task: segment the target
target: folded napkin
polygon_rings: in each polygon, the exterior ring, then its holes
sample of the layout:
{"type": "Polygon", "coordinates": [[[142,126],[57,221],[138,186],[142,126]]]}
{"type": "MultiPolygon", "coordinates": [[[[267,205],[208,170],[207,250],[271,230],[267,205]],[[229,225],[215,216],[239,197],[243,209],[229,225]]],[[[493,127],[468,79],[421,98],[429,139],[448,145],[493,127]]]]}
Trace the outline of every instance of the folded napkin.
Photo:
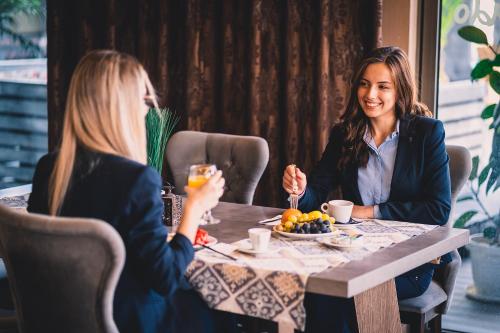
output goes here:
{"type": "Polygon", "coordinates": [[[282,216],[283,215],[276,215],[274,217],[258,221],[259,224],[263,224],[272,226],[280,224],[282,216]]]}

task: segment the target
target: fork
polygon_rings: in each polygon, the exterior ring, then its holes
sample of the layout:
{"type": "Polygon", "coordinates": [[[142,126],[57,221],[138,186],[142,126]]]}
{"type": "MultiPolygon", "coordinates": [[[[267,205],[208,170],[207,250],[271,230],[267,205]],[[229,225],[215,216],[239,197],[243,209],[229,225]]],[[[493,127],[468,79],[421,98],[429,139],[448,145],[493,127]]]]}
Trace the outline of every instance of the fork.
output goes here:
{"type": "Polygon", "coordinates": [[[296,192],[298,191],[298,187],[296,179],[296,166],[297,165],[293,164],[294,171],[294,175],[292,191],[294,191],[290,194],[289,198],[290,204],[290,208],[295,209],[299,208],[298,207],[298,196],[296,192]]]}

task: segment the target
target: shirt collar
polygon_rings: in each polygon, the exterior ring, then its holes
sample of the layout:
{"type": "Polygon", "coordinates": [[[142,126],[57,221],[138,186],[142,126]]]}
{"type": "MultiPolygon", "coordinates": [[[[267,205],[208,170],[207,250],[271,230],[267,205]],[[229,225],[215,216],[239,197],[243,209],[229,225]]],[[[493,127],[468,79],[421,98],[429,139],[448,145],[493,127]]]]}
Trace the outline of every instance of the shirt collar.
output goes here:
{"type": "MultiPolygon", "coordinates": [[[[387,141],[391,140],[399,136],[400,122],[399,118],[398,117],[396,124],[395,130],[388,136],[384,142],[387,141]]],[[[370,131],[368,125],[365,130],[364,136],[363,138],[365,142],[369,145],[374,145],[373,139],[370,131]]]]}

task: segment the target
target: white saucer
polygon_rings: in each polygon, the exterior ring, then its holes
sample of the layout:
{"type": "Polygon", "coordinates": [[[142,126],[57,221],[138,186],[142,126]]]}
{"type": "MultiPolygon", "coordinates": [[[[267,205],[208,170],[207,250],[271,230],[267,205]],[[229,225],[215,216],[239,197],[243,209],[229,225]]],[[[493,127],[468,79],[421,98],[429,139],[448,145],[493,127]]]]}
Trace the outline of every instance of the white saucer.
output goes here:
{"type": "Polygon", "coordinates": [[[271,245],[270,244],[266,250],[256,251],[258,250],[253,249],[252,245],[249,239],[248,239],[240,241],[236,244],[237,248],[238,251],[249,254],[256,255],[268,254],[276,252],[280,250],[280,247],[276,247],[271,245]]]}
{"type": "Polygon", "coordinates": [[[340,249],[357,249],[363,247],[364,243],[363,241],[357,241],[350,244],[340,244],[333,242],[332,243],[332,238],[323,238],[317,240],[318,242],[327,246],[328,246],[340,249]]]}

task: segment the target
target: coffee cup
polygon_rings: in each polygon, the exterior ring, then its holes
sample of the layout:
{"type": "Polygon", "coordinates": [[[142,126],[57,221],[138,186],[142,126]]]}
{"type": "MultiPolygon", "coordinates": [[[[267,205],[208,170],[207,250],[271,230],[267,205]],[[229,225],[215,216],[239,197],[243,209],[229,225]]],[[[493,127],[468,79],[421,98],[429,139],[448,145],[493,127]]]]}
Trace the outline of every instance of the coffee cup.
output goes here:
{"type": "Polygon", "coordinates": [[[268,247],[270,240],[271,234],[271,230],[263,228],[252,228],[248,230],[249,237],[252,245],[253,250],[258,251],[266,251],[268,247]]]}
{"type": "Polygon", "coordinates": [[[353,202],[345,200],[332,200],[327,203],[323,203],[321,206],[321,210],[325,213],[335,218],[336,222],[343,223],[348,223],[351,217],[352,211],[354,205],[353,202]]]}

